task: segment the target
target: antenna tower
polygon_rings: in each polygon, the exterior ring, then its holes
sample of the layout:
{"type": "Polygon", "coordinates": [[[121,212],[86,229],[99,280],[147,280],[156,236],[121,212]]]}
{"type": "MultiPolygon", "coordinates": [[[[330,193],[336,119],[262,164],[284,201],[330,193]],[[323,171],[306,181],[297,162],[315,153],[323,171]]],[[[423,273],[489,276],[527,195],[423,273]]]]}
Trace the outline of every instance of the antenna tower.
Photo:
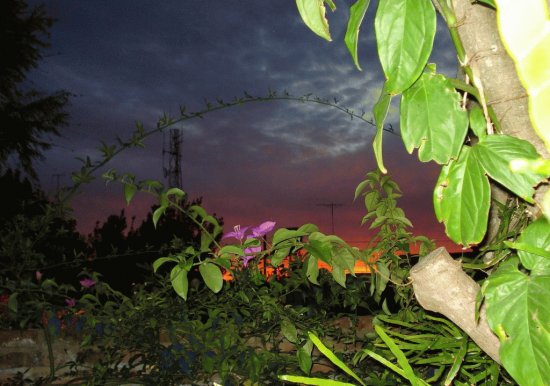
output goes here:
{"type": "Polygon", "coordinates": [[[336,203],[332,202],[328,203],[322,203],[316,204],[319,206],[330,207],[331,211],[331,226],[332,234],[334,234],[334,208],[337,207],[343,206],[343,204],[336,203]]]}
{"type": "Polygon", "coordinates": [[[167,150],[163,142],[163,172],[164,176],[167,180],[169,187],[176,187],[182,189],[181,153],[181,149],[182,137],[180,129],[170,129],[169,134],[169,145],[167,150]],[[165,155],[167,155],[168,160],[165,164],[165,155]]]}

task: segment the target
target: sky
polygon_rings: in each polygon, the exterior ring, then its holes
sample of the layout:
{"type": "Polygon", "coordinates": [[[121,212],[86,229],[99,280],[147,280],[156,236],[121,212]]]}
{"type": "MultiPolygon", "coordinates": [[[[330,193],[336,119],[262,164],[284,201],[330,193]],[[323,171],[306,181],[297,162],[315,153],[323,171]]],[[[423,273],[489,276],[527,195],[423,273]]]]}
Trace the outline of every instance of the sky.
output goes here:
{"type": "MultiPolygon", "coordinates": [[[[51,47],[45,51],[43,61],[29,76],[28,85],[46,91],[64,89],[74,94],[68,107],[70,122],[37,168],[46,191],[53,192],[57,186],[70,185],[70,174],[81,166],[76,157],[98,159],[100,142],[115,143],[117,137],[130,138],[138,120],[148,129],[154,128],[164,112],[176,117],[182,104],[190,111],[203,110],[206,101],[215,102],[217,98],[228,101],[244,95],[266,96],[269,89],[298,96],[308,94],[332,100],[368,117],[382,86],[383,76],[376,52],[373,23],[377,2],[372,1],[360,35],[359,56],[363,71],[356,69],[343,41],[351,0],[337,1],[337,12],[328,12],[333,41],[329,43],[310,32],[301,20],[294,1],[240,0],[165,0],[158,2],[139,0],[51,0],[42,2],[49,14],[57,20],[51,31],[51,47]]],[[[281,227],[295,227],[305,223],[316,223],[324,233],[334,232],[353,245],[364,246],[373,233],[360,225],[365,210],[361,200],[353,202],[354,190],[366,173],[377,168],[371,145],[375,130],[372,125],[330,107],[290,101],[272,101],[246,104],[174,125],[181,131],[182,188],[192,197],[202,197],[204,208],[224,218],[226,232],[236,225],[256,225],[266,220],[274,220],[281,227]],[[330,204],[336,204],[332,217],[330,204]]],[[[384,156],[387,169],[405,194],[398,202],[414,225],[413,233],[427,235],[442,245],[449,245],[442,225],[435,220],[431,196],[440,169],[437,165],[420,163],[415,156],[407,154],[399,136],[385,133],[384,156]]],[[[134,216],[137,227],[155,201],[145,194],[139,195],[126,207],[120,183],[107,185],[99,179],[94,183],[84,186],[72,203],[79,230],[86,234],[91,232],[95,224],[124,209],[128,218],[134,216]]],[[[169,138],[166,133],[153,135],[145,141],[145,148],[126,151],[111,161],[98,175],[110,167],[121,173],[134,173],[137,179],[164,180],[163,169],[169,163],[166,152],[169,138]]],[[[439,71],[454,75],[456,64],[447,33],[440,27],[431,61],[437,63],[439,71]]],[[[398,132],[398,103],[392,106],[387,122],[398,132]]]]}

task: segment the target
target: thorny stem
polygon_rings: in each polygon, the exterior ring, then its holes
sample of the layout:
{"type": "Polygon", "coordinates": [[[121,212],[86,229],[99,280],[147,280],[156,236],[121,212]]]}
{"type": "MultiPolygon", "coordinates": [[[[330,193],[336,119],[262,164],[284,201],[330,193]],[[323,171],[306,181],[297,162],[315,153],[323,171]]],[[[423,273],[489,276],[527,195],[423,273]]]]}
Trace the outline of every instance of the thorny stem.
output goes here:
{"type": "MultiPolygon", "coordinates": [[[[87,160],[81,170],[84,181],[75,181],[73,185],[67,189],[64,196],[60,197],[60,201],[66,202],[78,189],[83,183],[91,181],[91,175],[99,169],[104,166],[112,159],[126,149],[136,146],[140,146],[142,140],[154,134],[161,132],[169,127],[181,122],[197,118],[203,118],[204,114],[236,106],[254,102],[281,101],[289,101],[305,103],[314,103],[334,108],[349,115],[351,119],[356,118],[361,120],[375,127],[375,123],[365,117],[364,113],[360,115],[356,113],[348,108],[338,105],[338,100],[331,101],[317,97],[312,97],[310,93],[300,97],[294,96],[285,91],[283,95],[279,95],[275,92],[270,90],[268,96],[264,97],[255,97],[245,92],[245,98],[236,98],[230,102],[225,102],[219,99],[217,105],[213,106],[207,102],[207,107],[201,111],[186,113],[183,108],[179,117],[172,120],[168,117],[164,117],[157,123],[157,127],[153,129],[139,133],[139,137],[136,137],[129,141],[120,143],[120,146],[102,159],[92,164],[87,160]]],[[[384,128],[384,130],[395,134],[391,126],[384,128]]],[[[74,178],[76,173],[72,173],[74,178]]]]}

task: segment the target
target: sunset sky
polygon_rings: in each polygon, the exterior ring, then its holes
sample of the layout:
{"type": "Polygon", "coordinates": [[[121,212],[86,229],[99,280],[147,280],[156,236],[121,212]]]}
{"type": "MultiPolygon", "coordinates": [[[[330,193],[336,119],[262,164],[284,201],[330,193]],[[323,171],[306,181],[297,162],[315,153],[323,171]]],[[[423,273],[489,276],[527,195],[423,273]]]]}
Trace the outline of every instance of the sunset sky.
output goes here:
{"type": "MultiPolygon", "coordinates": [[[[44,2],[48,13],[57,19],[52,31],[51,46],[45,53],[45,58],[30,76],[29,85],[47,91],[63,89],[75,94],[68,109],[70,122],[38,168],[44,186],[51,193],[58,184],[70,185],[70,173],[80,167],[77,157],[97,159],[100,142],[114,143],[116,137],[128,138],[139,120],[150,130],[164,112],[177,116],[181,104],[191,111],[204,109],[204,101],[231,100],[245,91],[253,95],[264,96],[270,89],[298,96],[311,93],[322,98],[337,99],[342,106],[369,113],[379,93],[383,77],[377,57],[372,22],[378,2],[372,0],[360,39],[359,54],[363,72],[355,68],[343,42],[350,1],[336,1],[337,11],[328,15],[334,42],[328,43],[310,32],[302,22],[293,1],[228,0],[96,1],[50,0],[44,2]]],[[[310,222],[318,224],[323,232],[331,232],[331,209],[326,204],[341,204],[333,209],[335,233],[355,245],[363,245],[369,238],[368,230],[360,225],[365,210],[361,202],[353,202],[354,189],[367,172],[376,168],[371,144],[375,128],[332,108],[295,102],[278,101],[243,105],[176,125],[182,132],[182,188],[192,197],[202,196],[205,208],[224,218],[226,231],[236,224],[256,225],[266,220],[275,220],[278,226],[291,227],[310,222]]],[[[404,191],[404,196],[399,202],[415,226],[413,233],[427,235],[447,246],[443,228],[434,218],[431,196],[439,168],[433,164],[423,164],[405,151],[399,136],[385,133],[384,154],[387,169],[404,191]]],[[[81,232],[90,233],[96,221],[105,221],[109,214],[118,214],[125,206],[121,185],[98,182],[86,186],[72,202],[81,232]]],[[[146,148],[125,152],[106,167],[135,174],[137,178],[163,180],[163,144],[167,145],[168,137],[158,134],[146,140],[146,148]]],[[[439,71],[454,75],[456,62],[444,30],[436,38],[436,48],[431,61],[437,63],[439,71]]],[[[141,194],[126,210],[128,217],[135,215],[137,226],[154,201],[141,194]]],[[[388,122],[399,132],[397,103],[392,109],[388,122]]]]}

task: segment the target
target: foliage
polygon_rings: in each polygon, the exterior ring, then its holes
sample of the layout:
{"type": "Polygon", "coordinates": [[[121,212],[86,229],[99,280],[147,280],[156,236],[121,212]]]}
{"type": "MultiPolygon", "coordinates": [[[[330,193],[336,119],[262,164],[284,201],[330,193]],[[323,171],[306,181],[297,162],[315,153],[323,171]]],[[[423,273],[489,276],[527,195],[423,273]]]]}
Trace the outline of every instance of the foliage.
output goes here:
{"type": "MultiPolygon", "coordinates": [[[[547,71],[549,59],[547,54],[550,47],[550,34],[548,27],[550,20],[547,3],[542,0],[527,1],[519,8],[517,3],[502,1],[496,1],[497,9],[497,18],[501,37],[508,51],[514,60],[519,77],[529,96],[529,111],[534,128],[545,144],[547,150],[550,151],[550,116],[546,107],[550,101],[550,89],[549,85],[550,77],[547,71]],[[515,32],[519,28],[520,32],[515,32]]],[[[537,160],[519,158],[512,161],[511,169],[522,171],[528,170],[546,176],[550,175],[550,160],[541,158],[537,160]]],[[[550,192],[546,193],[542,203],[543,210],[550,221],[550,192]]]]}
{"type": "MultiPolygon", "coordinates": [[[[402,93],[400,116],[402,138],[409,153],[417,146],[420,161],[434,161],[443,165],[433,196],[436,218],[445,224],[446,233],[453,240],[466,246],[480,244],[485,237],[491,201],[490,181],[496,182],[528,203],[535,203],[533,187],[548,178],[548,168],[530,143],[498,133],[499,124],[486,101],[476,70],[468,63],[462,44],[456,31],[457,21],[450,3],[444,0],[434,2],[447,23],[460,63],[472,85],[435,73],[435,66],[427,64],[435,28],[435,10],[430,0],[404,1],[380,1],[374,22],[379,56],[386,79],[379,102],[373,107],[377,125],[381,127],[392,97],[402,93]],[[509,165],[515,161],[516,166],[512,174],[509,165]],[[468,98],[474,103],[461,103],[468,98]],[[464,142],[466,137],[475,139],[464,142]]],[[[485,299],[492,329],[498,334],[502,343],[501,354],[503,363],[519,383],[526,384],[534,380],[526,374],[537,374],[541,381],[548,379],[548,354],[533,347],[536,357],[524,368],[525,350],[530,348],[522,342],[547,342],[550,333],[543,328],[532,329],[531,323],[547,325],[550,319],[538,302],[545,297],[550,288],[544,269],[540,270],[550,250],[544,235],[550,234],[550,222],[538,220],[536,233],[527,229],[512,246],[533,257],[520,259],[509,257],[488,279],[485,299]],[[520,261],[530,276],[517,269],[520,261]]],[[[548,38],[539,31],[547,30],[548,14],[546,2],[533,0],[526,5],[507,1],[496,1],[501,33],[516,62],[520,77],[530,94],[530,111],[535,126],[545,141],[548,123],[542,108],[546,99],[548,38]],[[523,25],[522,34],[517,34],[517,21],[523,25]]],[[[374,149],[380,170],[385,171],[382,159],[382,133],[378,132],[374,141],[374,149]]],[[[306,11],[317,16],[319,9],[297,6],[304,20],[308,19],[306,11]]],[[[360,24],[350,8],[350,23],[358,34],[360,24]]],[[[326,6],[323,1],[309,1],[322,9],[326,6]]],[[[357,63],[357,51],[350,50],[353,60],[357,63]]],[[[536,203],[544,208],[548,205],[548,195],[543,203],[536,203]]],[[[325,28],[328,34],[328,21],[324,20],[325,28]]],[[[483,2],[494,7],[493,2],[483,2]]]]}
{"type": "Polygon", "coordinates": [[[62,110],[68,102],[69,93],[60,90],[48,96],[35,90],[21,90],[18,85],[26,79],[26,73],[36,67],[42,56],[41,50],[48,47],[49,30],[53,23],[53,19],[47,16],[43,6],[36,6],[29,8],[25,0],[5,0],[0,4],[0,43],[3,53],[0,65],[0,171],[6,171],[10,155],[17,157],[23,170],[31,176],[36,177],[32,162],[42,157],[42,151],[50,148],[51,144],[43,136],[48,135],[59,135],[59,128],[67,124],[67,114],[62,110]]]}

